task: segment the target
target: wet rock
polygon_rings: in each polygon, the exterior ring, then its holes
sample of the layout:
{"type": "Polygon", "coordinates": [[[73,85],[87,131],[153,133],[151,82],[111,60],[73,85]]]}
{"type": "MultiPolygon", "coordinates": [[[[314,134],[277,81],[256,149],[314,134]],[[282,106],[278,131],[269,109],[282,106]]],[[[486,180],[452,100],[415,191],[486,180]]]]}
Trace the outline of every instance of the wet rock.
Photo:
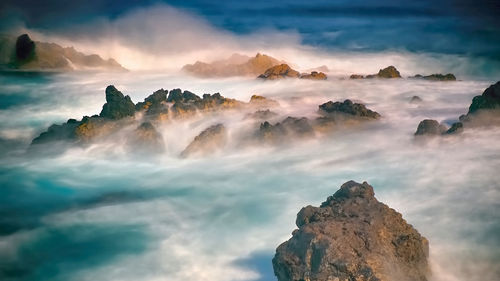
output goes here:
{"type": "Polygon", "coordinates": [[[447,74],[433,74],[424,76],[419,74],[409,78],[415,78],[433,81],[456,81],[456,78],[454,74],[449,73],[447,74]]]}
{"type": "Polygon", "coordinates": [[[469,108],[468,114],[473,114],[480,110],[496,110],[500,109],[500,80],[498,82],[490,86],[484,91],[482,95],[474,97],[471,104],[469,108]]]}
{"type": "Polygon", "coordinates": [[[427,136],[436,135],[440,135],[446,132],[446,128],[437,121],[432,119],[426,119],[422,121],[421,121],[418,126],[416,131],[413,135],[418,136],[429,135],[427,136]]]}
{"type": "Polygon", "coordinates": [[[106,118],[117,120],[125,117],[134,116],[135,112],[135,106],[128,95],[126,97],[112,85],[111,85],[106,88],[106,102],[103,106],[100,116],[106,118]]]}
{"type": "Polygon", "coordinates": [[[145,112],[146,116],[150,117],[154,116],[157,120],[166,120],[168,115],[168,111],[167,98],[168,91],[161,89],[149,96],[142,102],[137,103],[135,106],[136,111],[139,111],[143,110],[145,112]]]}
{"type": "Polygon", "coordinates": [[[302,79],[319,80],[326,80],[327,78],[326,74],[322,72],[313,71],[309,74],[303,74],[299,77],[302,79]]]}
{"type": "Polygon", "coordinates": [[[353,79],[364,79],[365,77],[363,75],[357,74],[353,74],[348,78],[353,79]]]}
{"type": "Polygon", "coordinates": [[[249,102],[250,104],[250,105],[258,107],[278,107],[279,105],[280,104],[276,101],[272,99],[267,98],[259,95],[252,95],[249,102]]]}
{"type": "Polygon", "coordinates": [[[358,103],[353,103],[351,100],[347,99],[343,102],[334,102],[330,101],[326,103],[319,105],[319,113],[326,116],[332,116],[340,114],[348,115],[365,118],[376,119],[380,118],[380,114],[365,107],[365,105],[358,103]]]}
{"type": "Polygon", "coordinates": [[[390,66],[383,69],[380,69],[378,73],[376,74],[368,75],[365,77],[369,79],[372,78],[401,78],[400,72],[393,66],[390,66]]]}
{"type": "Polygon", "coordinates": [[[463,132],[463,123],[461,122],[454,122],[451,127],[444,133],[446,134],[457,134],[463,132]]]}
{"type": "Polygon", "coordinates": [[[130,147],[134,152],[143,153],[160,153],[164,152],[165,148],[164,140],[162,136],[150,122],[144,122],[137,127],[129,138],[128,143],[130,147]]]}
{"type": "Polygon", "coordinates": [[[108,136],[117,130],[120,126],[116,122],[104,117],[96,116],[89,117],[85,116],[75,129],[75,135],[80,142],[84,143],[88,143],[102,137],[108,136]]]}
{"type": "Polygon", "coordinates": [[[24,34],[20,36],[19,36],[16,41],[15,52],[17,61],[22,62],[24,62],[34,58],[35,54],[35,42],[31,40],[31,38],[27,35],[29,34],[24,34]]]}
{"type": "Polygon", "coordinates": [[[257,137],[261,140],[273,143],[278,143],[287,140],[299,138],[310,137],[314,136],[314,130],[309,120],[305,117],[299,118],[289,116],[284,120],[273,125],[266,121],[260,125],[257,137]]]}
{"type": "Polygon", "coordinates": [[[279,64],[281,65],[274,66],[268,69],[264,72],[264,74],[259,75],[258,78],[266,79],[271,80],[287,78],[299,78],[300,76],[299,72],[290,68],[287,64],[279,64]]]}
{"type": "Polygon", "coordinates": [[[277,277],[278,281],[299,281],[303,280],[314,281],[340,280],[377,281],[426,281],[429,273],[428,256],[428,241],[403,219],[400,213],[375,199],[373,188],[367,183],[360,184],[353,181],[344,183],[341,188],[318,207],[309,206],[305,207],[298,213],[296,222],[298,229],[293,232],[292,238],[279,246],[272,261],[274,272],[277,277]]]}
{"type": "Polygon", "coordinates": [[[32,140],[31,145],[37,145],[49,143],[62,141],[66,142],[71,141],[75,141],[76,139],[75,130],[77,126],[78,126],[80,122],[74,119],[69,119],[66,123],[60,124],[54,124],[49,127],[47,131],[43,132],[37,137],[32,140]]]}
{"type": "Polygon", "coordinates": [[[216,124],[204,130],[197,136],[194,139],[186,148],[181,154],[181,157],[186,157],[194,155],[204,155],[212,153],[217,151],[223,148],[227,141],[227,130],[223,124],[216,124]]]}
{"type": "Polygon", "coordinates": [[[423,100],[418,96],[413,96],[410,100],[409,102],[412,104],[418,104],[423,102],[423,100]]]}

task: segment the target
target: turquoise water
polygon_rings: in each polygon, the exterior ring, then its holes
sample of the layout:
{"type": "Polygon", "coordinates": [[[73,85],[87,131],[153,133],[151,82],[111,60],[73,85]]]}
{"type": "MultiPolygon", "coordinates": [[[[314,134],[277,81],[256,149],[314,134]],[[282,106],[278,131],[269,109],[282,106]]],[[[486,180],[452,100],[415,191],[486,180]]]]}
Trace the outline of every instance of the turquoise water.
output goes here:
{"type": "Polygon", "coordinates": [[[25,76],[0,75],[0,136],[2,144],[0,168],[0,280],[273,280],[271,259],[277,246],[291,236],[297,211],[305,205],[318,205],[348,180],[367,181],[374,186],[377,198],[397,210],[430,241],[433,280],[499,280],[500,176],[497,171],[500,163],[500,128],[492,127],[470,130],[457,137],[435,139],[425,143],[415,142],[412,135],[421,119],[428,118],[450,121],[465,113],[472,97],[481,93],[492,81],[461,81],[446,83],[412,80],[390,81],[354,81],[333,79],[323,82],[301,81],[283,81],[264,83],[250,79],[201,80],[166,74],[134,73],[112,74],[84,74],[80,73],[25,76]],[[349,98],[362,101],[384,116],[380,122],[353,129],[339,130],[327,136],[276,147],[242,146],[245,130],[255,125],[244,119],[245,112],[229,112],[169,123],[159,127],[166,144],[166,153],[153,157],[140,158],[127,153],[119,139],[108,140],[83,148],[73,148],[56,155],[32,156],[24,153],[31,139],[52,123],[98,113],[104,101],[104,87],[113,84],[137,102],[159,88],[183,88],[199,94],[219,92],[224,96],[246,100],[255,92],[276,99],[281,103],[280,115],[314,116],[317,105],[327,101],[349,98]],[[182,159],[177,156],[194,136],[213,122],[224,122],[230,133],[230,141],[221,153],[201,158],[182,159]],[[425,101],[421,106],[409,105],[408,99],[417,94],[425,101]]]}

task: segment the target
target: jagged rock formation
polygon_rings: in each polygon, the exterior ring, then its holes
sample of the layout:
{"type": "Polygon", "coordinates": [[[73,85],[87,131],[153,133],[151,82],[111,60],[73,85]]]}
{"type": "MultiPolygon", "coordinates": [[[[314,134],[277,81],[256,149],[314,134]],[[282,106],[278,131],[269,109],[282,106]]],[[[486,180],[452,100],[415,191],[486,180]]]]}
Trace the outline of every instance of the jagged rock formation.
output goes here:
{"type": "Polygon", "coordinates": [[[456,81],[456,78],[454,74],[450,73],[446,74],[433,74],[424,76],[419,74],[409,78],[414,78],[427,80],[436,81],[456,81]]]}
{"type": "Polygon", "coordinates": [[[194,155],[204,155],[209,154],[221,149],[225,146],[227,139],[227,130],[223,124],[217,124],[212,126],[211,126],[204,130],[197,136],[194,139],[186,148],[181,154],[182,157],[186,157],[194,155]]]}
{"type": "Polygon", "coordinates": [[[250,57],[237,54],[233,54],[229,59],[217,61],[210,63],[206,63],[198,61],[194,64],[185,65],[182,69],[184,71],[200,77],[220,77],[243,76],[255,76],[260,74],[271,67],[283,63],[280,61],[267,55],[258,53],[255,57],[250,57]]]}
{"type": "Polygon", "coordinates": [[[383,69],[380,69],[378,73],[364,76],[359,74],[354,74],[350,76],[350,79],[363,79],[382,78],[401,78],[400,72],[393,66],[389,66],[383,69]]]}
{"type": "Polygon", "coordinates": [[[328,76],[322,72],[313,71],[309,74],[301,74],[297,71],[293,69],[287,64],[281,64],[272,67],[268,69],[262,74],[258,76],[258,78],[270,80],[273,80],[287,78],[296,78],[316,80],[326,80],[328,76]]]}
{"type": "Polygon", "coordinates": [[[103,70],[124,71],[125,69],[113,59],[104,60],[99,56],[95,54],[90,55],[86,55],[76,50],[72,47],[63,48],[59,44],[33,41],[26,33],[14,39],[9,36],[4,36],[0,37],[0,66],[5,69],[22,70],[33,70],[37,71],[50,70],[66,71],[71,70],[103,70]]]}
{"type": "Polygon", "coordinates": [[[330,101],[319,106],[320,114],[329,116],[337,114],[345,114],[354,116],[359,117],[363,117],[375,119],[379,118],[380,114],[367,108],[364,104],[354,103],[348,99],[343,102],[334,102],[330,101]]]}
{"type": "Polygon", "coordinates": [[[441,125],[435,120],[429,120],[429,119],[421,121],[416,131],[415,135],[444,135],[457,134],[462,132],[468,128],[500,124],[500,80],[498,82],[490,86],[484,91],[482,95],[476,96],[473,99],[468,111],[468,113],[459,117],[459,121],[452,124],[452,125],[448,130],[445,125],[441,125]]]}
{"type": "Polygon", "coordinates": [[[426,281],[429,273],[428,256],[428,241],[403,219],[400,213],[380,202],[374,197],[373,187],[366,183],[361,184],[350,181],[343,184],[339,190],[318,207],[308,206],[301,209],[297,216],[296,224],[298,229],[293,231],[292,238],[279,246],[272,261],[274,272],[277,277],[278,281],[335,281],[426,281]]]}
{"type": "Polygon", "coordinates": [[[473,114],[481,110],[496,110],[500,109],[500,80],[498,82],[490,86],[484,91],[482,95],[474,97],[468,111],[468,114],[473,114]]]}
{"type": "Polygon", "coordinates": [[[289,116],[284,120],[273,125],[266,121],[261,124],[257,133],[257,137],[261,140],[266,142],[275,143],[280,143],[285,140],[292,138],[294,139],[299,138],[310,137],[314,136],[314,130],[309,119],[304,117],[300,118],[292,117],[289,116]]]}
{"type": "Polygon", "coordinates": [[[100,116],[105,118],[114,119],[121,119],[128,116],[134,116],[135,112],[135,104],[131,100],[130,96],[125,96],[112,85],[110,85],[105,89],[106,97],[106,102],[103,106],[100,116]]]}
{"type": "Polygon", "coordinates": [[[159,89],[161,90],[156,91],[151,95],[145,98],[144,102],[138,102],[135,106],[135,111],[143,111],[147,117],[153,117],[160,120],[165,120],[168,115],[168,110],[167,99],[168,91],[163,89],[159,89]]]}

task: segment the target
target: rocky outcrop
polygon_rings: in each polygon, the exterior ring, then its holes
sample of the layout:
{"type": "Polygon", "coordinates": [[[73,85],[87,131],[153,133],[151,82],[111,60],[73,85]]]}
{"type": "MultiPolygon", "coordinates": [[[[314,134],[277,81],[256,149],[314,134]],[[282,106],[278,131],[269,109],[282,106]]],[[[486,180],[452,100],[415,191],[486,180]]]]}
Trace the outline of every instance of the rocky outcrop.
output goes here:
{"type": "Polygon", "coordinates": [[[301,74],[300,78],[302,79],[319,80],[326,80],[327,78],[326,74],[322,72],[313,71],[309,74],[301,74]]]}
{"type": "Polygon", "coordinates": [[[131,100],[130,96],[125,96],[112,85],[110,85],[105,89],[106,97],[106,102],[103,106],[100,116],[106,118],[113,119],[117,120],[125,117],[134,116],[135,112],[135,104],[131,100]]]}
{"type": "Polygon", "coordinates": [[[420,122],[414,135],[416,136],[420,136],[427,135],[427,136],[434,135],[439,135],[443,134],[447,130],[445,126],[440,124],[439,123],[438,121],[431,119],[426,119],[420,122]]]}
{"type": "Polygon", "coordinates": [[[424,76],[419,74],[416,75],[412,77],[409,78],[412,78],[421,79],[433,81],[456,81],[456,78],[454,74],[449,73],[447,74],[433,74],[424,76]]]}
{"type": "Polygon", "coordinates": [[[270,80],[273,80],[287,78],[297,78],[315,80],[326,80],[327,78],[326,74],[322,72],[313,71],[309,74],[305,73],[306,74],[301,74],[297,71],[293,69],[287,64],[281,64],[272,67],[268,69],[262,74],[258,76],[258,78],[270,80]]]}
{"type": "Polygon", "coordinates": [[[293,139],[308,137],[314,136],[314,130],[311,124],[310,120],[304,117],[300,118],[292,117],[289,116],[284,120],[273,125],[267,121],[261,123],[257,136],[260,140],[267,142],[274,143],[281,143],[286,140],[293,139]]]}
{"type": "Polygon", "coordinates": [[[14,40],[8,36],[4,36],[0,37],[0,66],[5,69],[24,70],[41,71],[48,70],[52,71],[85,70],[103,70],[122,71],[127,70],[113,59],[104,60],[99,56],[95,54],[87,55],[77,51],[72,47],[63,47],[58,44],[34,41],[26,33],[14,40]]]}
{"type": "Polygon", "coordinates": [[[500,80],[498,82],[490,86],[484,91],[482,95],[474,97],[468,111],[468,114],[473,114],[481,110],[500,110],[500,80]]]}
{"type": "Polygon", "coordinates": [[[359,74],[354,74],[350,76],[350,79],[364,79],[383,78],[401,78],[400,72],[393,66],[389,66],[383,69],[380,69],[378,73],[364,76],[359,74]]]}
{"type": "Polygon", "coordinates": [[[259,95],[252,95],[249,102],[250,105],[261,108],[267,108],[278,107],[279,105],[280,104],[276,101],[272,99],[267,98],[259,95]]]}
{"type": "Polygon", "coordinates": [[[197,136],[194,139],[186,148],[181,154],[181,157],[186,157],[196,155],[204,155],[209,154],[221,149],[225,146],[227,139],[227,130],[223,124],[217,124],[212,126],[211,126],[204,130],[197,136]]]}
{"type": "Polygon", "coordinates": [[[297,71],[292,69],[289,65],[285,64],[279,64],[281,65],[274,66],[268,69],[262,74],[258,76],[258,78],[272,80],[287,78],[299,78],[301,74],[297,71]]]}
{"type": "Polygon", "coordinates": [[[279,246],[272,261],[274,272],[277,277],[278,281],[335,281],[426,281],[429,273],[428,256],[428,241],[416,230],[402,218],[401,214],[378,201],[374,196],[374,191],[372,186],[365,182],[361,184],[349,180],[343,186],[318,207],[308,206],[301,209],[297,216],[296,224],[298,229],[293,231],[292,238],[279,246]]]}
{"type": "Polygon", "coordinates": [[[351,100],[347,99],[343,102],[334,102],[330,101],[326,103],[319,105],[319,113],[326,116],[333,116],[341,114],[345,115],[349,115],[357,117],[373,119],[378,119],[380,116],[380,114],[365,107],[365,105],[358,103],[353,103],[351,100]]]}
{"type": "Polygon", "coordinates": [[[280,61],[267,55],[258,53],[255,57],[250,57],[237,54],[233,54],[229,59],[217,61],[211,63],[207,63],[198,61],[194,64],[185,65],[182,69],[184,71],[199,77],[220,77],[243,76],[255,76],[262,73],[268,69],[281,63],[280,61]]]}

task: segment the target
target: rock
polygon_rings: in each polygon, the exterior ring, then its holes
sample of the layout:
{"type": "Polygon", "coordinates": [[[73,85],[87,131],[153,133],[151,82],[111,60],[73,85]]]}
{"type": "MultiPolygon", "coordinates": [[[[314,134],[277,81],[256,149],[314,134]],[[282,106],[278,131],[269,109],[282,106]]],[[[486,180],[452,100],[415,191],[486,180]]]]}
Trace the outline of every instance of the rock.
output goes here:
{"type": "Polygon", "coordinates": [[[233,54],[231,57],[225,60],[216,61],[211,63],[197,62],[194,64],[185,65],[182,70],[200,77],[220,77],[243,76],[255,76],[264,72],[268,69],[281,63],[280,61],[267,55],[258,53],[255,57],[251,58],[250,57],[237,54],[233,54]]]}
{"type": "Polygon", "coordinates": [[[456,81],[456,78],[454,74],[449,73],[444,75],[442,74],[433,74],[425,76],[418,74],[409,78],[415,78],[428,80],[435,81],[456,81]]]}
{"type": "Polygon", "coordinates": [[[75,135],[80,143],[88,143],[102,137],[107,136],[111,134],[121,127],[115,122],[109,119],[103,117],[95,116],[89,117],[85,116],[75,129],[75,135]]]}
{"type": "Polygon", "coordinates": [[[425,119],[419,123],[418,127],[415,133],[414,134],[415,136],[430,135],[440,135],[445,132],[446,132],[446,127],[440,124],[435,120],[429,119],[425,119]]]}
{"type": "Polygon", "coordinates": [[[468,114],[473,114],[480,110],[496,110],[500,109],[500,80],[498,82],[490,86],[484,91],[482,95],[474,97],[471,104],[469,108],[468,114]]]}
{"type": "Polygon", "coordinates": [[[113,59],[106,60],[95,54],[87,55],[76,50],[72,47],[63,47],[57,44],[44,42],[34,41],[27,34],[23,34],[15,39],[11,39],[12,36],[0,36],[0,67],[9,70],[20,70],[43,71],[48,70],[53,71],[90,70],[125,71],[126,69],[113,59]]]}
{"type": "Polygon", "coordinates": [[[194,155],[205,155],[216,151],[222,149],[225,145],[227,141],[227,132],[225,126],[222,124],[216,124],[204,130],[197,136],[194,139],[186,148],[181,154],[181,157],[186,157],[194,155]]]}
{"type": "Polygon", "coordinates": [[[24,62],[33,59],[35,56],[35,42],[31,40],[31,38],[27,35],[29,34],[23,34],[17,38],[16,44],[15,48],[16,58],[19,62],[24,62]]]}
{"type": "Polygon", "coordinates": [[[253,113],[246,115],[246,118],[249,118],[261,120],[265,120],[273,118],[277,116],[278,114],[269,110],[270,109],[265,109],[267,110],[259,110],[253,113]]]}
{"type": "Polygon", "coordinates": [[[401,76],[398,70],[393,66],[390,66],[383,69],[380,69],[378,73],[376,74],[368,75],[364,78],[369,78],[367,79],[374,78],[401,78],[401,76]]]}
{"type": "Polygon", "coordinates": [[[413,96],[410,100],[409,102],[412,104],[416,104],[421,103],[424,101],[418,96],[413,96]]]}
{"type": "Polygon", "coordinates": [[[327,78],[326,74],[322,72],[313,71],[309,74],[303,74],[299,77],[302,79],[320,80],[326,80],[327,78]]]}
{"type": "Polygon", "coordinates": [[[31,145],[36,145],[45,144],[53,142],[57,142],[62,141],[66,142],[71,141],[76,141],[75,129],[80,123],[74,119],[70,119],[65,123],[60,125],[56,124],[51,125],[47,130],[48,131],[43,132],[37,137],[32,140],[31,145]]]}
{"type": "Polygon", "coordinates": [[[357,74],[353,74],[348,78],[353,79],[364,79],[365,77],[363,75],[357,74]]]}
{"type": "Polygon", "coordinates": [[[273,125],[266,121],[260,125],[259,130],[257,134],[258,139],[273,143],[280,143],[287,140],[292,139],[299,138],[310,137],[314,136],[314,130],[310,123],[308,119],[304,117],[300,118],[292,117],[289,116],[281,122],[279,122],[273,125]]]}
{"type": "Polygon", "coordinates": [[[454,122],[451,127],[444,133],[446,134],[457,134],[463,132],[463,123],[461,122],[454,122]]]}
{"type": "Polygon", "coordinates": [[[147,117],[153,117],[159,120],[166,120],[168,117],[168,111],[169,113],[167,102],[167,97],[168,91],[161,89],[149,96],[142,102],[137,103],[135,106],[136,111],[143,110],[147,117]]]}
{"type": "Polygon", "coordinates": [[[100,116],[106,118],[117,120],[125,117],[134,116],[135,112],[135,106],[128,95],[126,97],[112,85],[111,85],[106,88],[106,102],[103,106],[100,116]]]}
{"type": "Polygon", "coordinates": [[[274,272],[277,277],[278,281],[326,281],[330,280],[347,281],[426,281],[429,273],[428,254],[428,241],[403,219],[400,213],[375,199],[373,188],[367,183],[360,184],[352,181],[343,184],[341,188],[318,207],[309,206],[305,207],[298,213],[296,223],[299,228],[292,233],[292,238],[279,246],[272,261],[274,272]]]}
{"type": "Polygon", "coordinates": [[[256,95],[252,95],[249,102],[250,104],[250,105],[258,107],[278,107],[279,105],[280,104],[276,101],[272,99],[267,98],[262,96],[256,95]]]}
{"type": "Polygon", "coordinates": [[[160,153],[164,152],[165,148],[164,140],[162,136],[150,122],[144,122],[136,128],[133,133],[128,139],[128,143],[130,147],[134,152],[150,154],[148,153],[160,153]]]}
{"type": "Polygon", "coordinates": [[[286,78],[299,78],[300,76],[299,72],[296,71],[292,69],[286,64],[281,64],[272,67],[268,69],[262,74],[257,77],[259,78],[271,80],[286,78]]]}
{"type": "Polygon", "coordinates": [[[348,115],[365,118],[376,119],[380,118],[380,114],[367,108],[364,104],[354,103],[348,99],[343,102],[334,102],[330,101],[319,106],[319,113],[328,116],[332,116],[337,114],[341,114],[348,115]]]}

